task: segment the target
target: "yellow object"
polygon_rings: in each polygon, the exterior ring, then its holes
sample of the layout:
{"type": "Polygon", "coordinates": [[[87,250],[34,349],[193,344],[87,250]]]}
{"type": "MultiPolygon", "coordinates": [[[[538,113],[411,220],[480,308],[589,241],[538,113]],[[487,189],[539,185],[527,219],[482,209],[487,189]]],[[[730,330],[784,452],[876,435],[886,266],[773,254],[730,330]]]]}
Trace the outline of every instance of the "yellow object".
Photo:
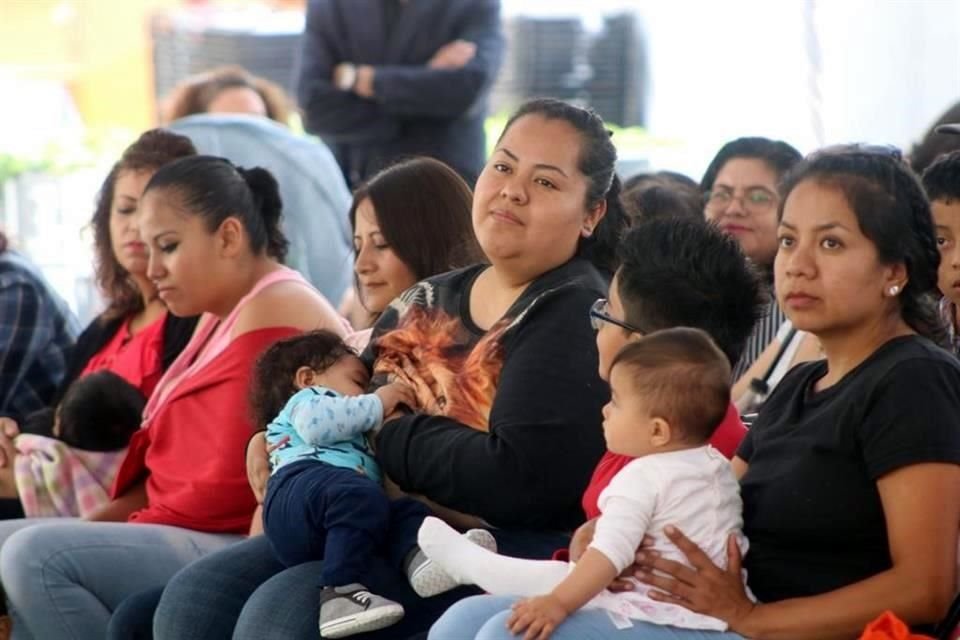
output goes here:
{"type": "Polygon", "coordinates": [[[87,126],[93,128],[123,128],[138,131],[151,127],[156,120],[149,26],[149,18],[154,12],[181,4],[176,0],[0,0],[0,71],[12,71],[16,77],[60,81],[68,87],[87,126]]]}

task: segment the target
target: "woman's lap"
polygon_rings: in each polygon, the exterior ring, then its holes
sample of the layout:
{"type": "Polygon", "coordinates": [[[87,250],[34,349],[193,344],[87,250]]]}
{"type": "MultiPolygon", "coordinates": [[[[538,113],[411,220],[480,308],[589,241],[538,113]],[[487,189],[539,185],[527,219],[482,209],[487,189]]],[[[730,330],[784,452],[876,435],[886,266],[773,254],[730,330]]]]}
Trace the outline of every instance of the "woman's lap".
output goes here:
{"type": "MultiPolygon", "coordinates": [[[[295,566],[276,575],[257,589],[244,608],[237,622],[233,640],[272,640],[276,639],[315,640],[318,630],[320,584],[319,579],[322,562],[313,562],[295,566]]],[[[476,588],[466,587],[427,599],[420,598],[413,592],[404,576],[388,566],[387,562],[375,560],[363,583],[370,591],[404,605],[405,614],[402,620],[391,627],[374,632],[352,636],[358,640],[400,640],[426,631],[435,619],[457,600],[477,593],[476,588]]]]}
{"type": "Polygon", "coordinates": [[[106,640],[151,640],[153,636],[153,620],[155,612],[163,591],[163,587],[157,587],[128,596],[113,611],[107,630],[106,640]]]}
{"type": "MultiPolygon", "coordinates": [[[[267,540],[261,535],[207,557],[182,570],[170,581],[161,600],[154,623],[155,637],[159,640],[222,639],[233,638],[237,640],[283,638],[316,640],[318,621],[320,561],[286,569],[276,560],[267,540]]],[[[382,561],[374,564],[364,584],[369,590],[402,603],[406,610],[405,618],[398,624],[383,631],[355,637],[360,640],[400,639],[423,632],[455,601],[478,592],[472,588],[463,588],[430,599],[420,599],[410,588],[405,578],[382,561]]],[[[544,558],[567,541],[559,534],[534,534],[496,531],[495,535],[504,552],[521,557],[544,558]]]]}
{"type": "MultiPolygon", "coordinates": [[[[738,634],[675,628],[634,621],[632,627],[618,630],[606,612],[599,609],[581,609],[566,619],[550,636],[553,640],[744,640],[738,634]]],[[[512,605],[518,598],[507,596],[493,596],[485,595],[462,600],[451,607],[430,630],[429,640],[516,640],[517,636],[513,635],[506,627],[512,605]]]]}
{"type": "Polygon", "coordinates": [[[79,519],[71,518],[34,518],[30,519],[24,518],[0,521],[0,549],[3,546],[7,539],[17,532],[26,528],[43,524],[72,524],[80,521],[79,519]]]}
{"type": "MultiPolygon", "coordinates": [[[[238,617],[251,595],[270,578],[283,571],[285,567],[276,559],[265,536],[261,535],[244,541],[203,558],[182,569],[167,584],[154,618],[154,637],[160,640],[188,640],[192,638],[210,640],[232,638],[238,617]]],[[[297,596],[294,589],[290,597],[297,596]]]]}
{"type": "MultiPolygon", "coordinates": [[[[237,536],[196,532],[167,526],[118,523],[94,523],[72,520],[64,520],[26,528],[10,535],[0,551],[0,573],[14,617],[14,638],[52,638],[56,637],[103,638],[112,610],[129,595],[151,588],[161,587],[177,570],[202,556],[238,540],[237,536]]],[[[7,523],[1,523],[0,535],[4,534],[7,523]]]]}

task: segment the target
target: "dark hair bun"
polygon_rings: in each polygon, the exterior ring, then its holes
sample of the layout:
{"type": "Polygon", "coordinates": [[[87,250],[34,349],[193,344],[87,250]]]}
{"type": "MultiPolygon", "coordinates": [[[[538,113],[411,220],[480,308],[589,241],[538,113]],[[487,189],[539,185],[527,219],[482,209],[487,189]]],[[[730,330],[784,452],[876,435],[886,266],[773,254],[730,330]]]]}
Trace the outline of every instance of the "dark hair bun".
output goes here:
{"type": "Polygon", "coordinates": [[[255,205],[262,215],[267,224],[268,228],[278,223],[282,214],[282,202],[277,181],[271,173],[262,167],[243,168],[237,167],[238,172],[247,184],[254,199],[255,205]]]}
{"type": "Polygon", "coordinates": [[[278,182],[269,171],[261,167],[244,168],[236,167],[237,171],[247,184],[251,194],[255,209],[261,214],[267,234],[267,246],[269,254],[282,261],[286,255],[289,244],[281,229],[282,205],[278,182]]]}

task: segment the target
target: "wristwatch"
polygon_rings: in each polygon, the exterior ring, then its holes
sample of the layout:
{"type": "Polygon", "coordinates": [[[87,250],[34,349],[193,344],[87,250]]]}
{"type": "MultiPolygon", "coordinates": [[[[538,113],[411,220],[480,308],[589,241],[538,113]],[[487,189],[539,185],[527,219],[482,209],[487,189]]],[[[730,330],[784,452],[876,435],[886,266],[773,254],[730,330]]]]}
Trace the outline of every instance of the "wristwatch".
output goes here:
{"type": "Polygon", "coordinates": [[[344,91],[351,91],[355,86],[357,78],[357,69],[355,65],[351,63],[341,63],[338,67],[340,72],[337,76],[336,85],[337,89],[344,91]]]}

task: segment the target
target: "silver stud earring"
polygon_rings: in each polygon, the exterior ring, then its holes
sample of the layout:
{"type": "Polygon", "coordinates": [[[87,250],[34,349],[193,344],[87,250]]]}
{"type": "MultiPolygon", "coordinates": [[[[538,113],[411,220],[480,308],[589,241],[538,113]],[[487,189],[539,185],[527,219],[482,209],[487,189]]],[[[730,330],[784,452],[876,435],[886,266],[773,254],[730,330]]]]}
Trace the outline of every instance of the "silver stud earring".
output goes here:
{"type": "Polygon", "coordinates": [[[900,287],[897,285],[892,285],[888,290],[888,294],[892,297],[896,296],[900,291],[900,287]]]}

